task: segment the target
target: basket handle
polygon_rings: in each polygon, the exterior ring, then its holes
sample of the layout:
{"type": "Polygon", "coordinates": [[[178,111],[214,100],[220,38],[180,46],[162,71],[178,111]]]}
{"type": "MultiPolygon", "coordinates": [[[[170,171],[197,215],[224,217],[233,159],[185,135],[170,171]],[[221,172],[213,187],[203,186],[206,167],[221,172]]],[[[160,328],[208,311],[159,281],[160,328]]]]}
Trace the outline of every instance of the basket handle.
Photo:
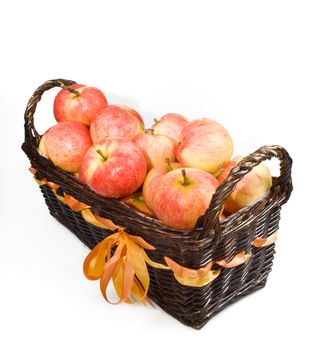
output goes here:
{"type": "Polygon", "coordinates": [[[34,124],[34,115],[36,110],[37,104],[41,99],[42,96],[45,91],[49,90],[54,87],[58,87],[65,88],[76,83],[76,82],[70,80],[62,79],[57,79],[53,80],[49,80],[44,83],[36,89],[32,96],[29,100],[26,108],[24,116],[25,122],[24,126],[25,132],[25,143],[32,143],[34,140],[38,146],[40,139],[40,135],[36,130],[34,124]]]}
{"type": "Polygon", "coordinates": [[[276,178],[270,190],[271,193],[278,193],[282,200],[281,204],[287,202],[292,190],[291,172],[292,160],[287,151],[281,146],[273,145],[275,146],[264,146],[255,151],[255,152],[244,158],[232,169],[227,177],[217,189],[213,196],[209,207],[203,217],[202,231],[198,238],[206,238],[213,229],[215,231],[214,244],[218,244],[222,238],[222,230],[221,230],[219,217],[226,200],[233,191],[237,183],[249,172],[256,166],[265,160],[269,160],[273,157],[277,157],[280,161],[280,174],[278,178],[276,178]]]}

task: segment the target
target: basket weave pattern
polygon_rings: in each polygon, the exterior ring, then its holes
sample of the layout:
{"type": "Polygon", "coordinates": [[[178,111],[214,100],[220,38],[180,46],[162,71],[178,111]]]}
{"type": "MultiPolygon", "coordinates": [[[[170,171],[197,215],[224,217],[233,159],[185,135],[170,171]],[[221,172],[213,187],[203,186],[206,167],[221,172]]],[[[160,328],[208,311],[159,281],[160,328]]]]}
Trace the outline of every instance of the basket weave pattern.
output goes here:
{"type": "MultiPolygon", "coordinates": [[[[212,261],[225,259],[229,261],[240,251],[244,250],[253,255],[246,263],[235,268],[223,269],[220,275],[209,285],[202,287],[189,287],[179,284],[171,271],[148,268],[151,281],[148,296],[167,312],[185,324],[199,329],[215,314],[229,304],[241,297],[264,286],[271,268],[275,251],[274,244],[260,248],[255,248],[252,243],[256,237],[266,237],[277,231],[280,217],[281,206],[287,201],[292,190],[291,173],[292,161],[285,149],[279,146],[265,146],[244,159],[238,166],[233,169],[226,180],[217,190],[206,213],[199,219],[194,230],[182,231],[167,227],[155,219],[146,216],[130,208],[120,201],[103,197],[93,192],[73,176],[56,167],[47,159],[39,155],[38,148],[40,137],[34,126],[34,113],[43,93],[51,88],[73,85],[73,81],[60,79],[47,81],[36,90],[28,103],[25,114],[25,141],[22,147],[29,158],[32,166],[37,169],[37,176],[46,179],[60,185],[59,193],[65,192],[78,200],[91,206],[92,211],[126,228],[128,232],[141,237],[157,249],[147,253],[153,261],[164,263],[163,256],[168,256],[181,265],[196,269],[212,261]],[[251,206],[245,208],[220,223],[219,216],[225,201],[239,180],[255,166],[262,161],[276,156],[280,161],[280,176],[273,179],[273,186],[268,194],[251,206]]],[[[60,201],[46,184],[40,187],[51,214],[71,231],[85,244],[91,249],[98,243],[111,234],[112,231],[99,228],[85,221],[81,214],[72,210],[60,201]]]]}

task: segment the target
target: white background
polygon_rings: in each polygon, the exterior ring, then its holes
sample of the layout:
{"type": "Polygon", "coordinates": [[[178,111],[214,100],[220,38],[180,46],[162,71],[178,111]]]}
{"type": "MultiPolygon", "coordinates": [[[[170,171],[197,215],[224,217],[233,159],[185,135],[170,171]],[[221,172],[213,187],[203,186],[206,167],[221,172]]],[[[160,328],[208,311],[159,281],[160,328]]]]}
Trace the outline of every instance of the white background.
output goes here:
{"type": "MultiPolygon", "coordinates": [[[[312,34],[311,1],[250,1],[102,1],[19,1],[9,0],[0,4],[0,116],[1,120],[0,147],[1,156],[0,231],[0,348],[5,350],[16,349],[71,349],[121,347],[144,349],[154,348],[201,349],[285,348],[311,349],[311,256],[311,160],[312,64],[311,38],[312,34]],[[266,288],[232,305],[215,317],[199,332],[186,327],[159,309],[137,305],[111,306],[102,299],[98,283],[86,280],[82,272],[83,261],[89,250],[49,215],[37,186],[28,172],[29,162],[20,149],[23,138],[23,112],[34,89],[46,80],[61,77],[102,88],[111,103],[128,104],[141,112],[149,126],[151,119],[167,112],[182,113],[190,119],[205,117],[216,119],[230,131],[235,143],[235,154],[245,155],[266,144],[279,144],[285,147],[294,159],[293,176],[295,190],[288,204],[283,207],[275,261],[266,288]]],[[[40,133],[53,123],[52,104],[56,90],[44,96],[36,114],[36,124],[40,133]]]]}

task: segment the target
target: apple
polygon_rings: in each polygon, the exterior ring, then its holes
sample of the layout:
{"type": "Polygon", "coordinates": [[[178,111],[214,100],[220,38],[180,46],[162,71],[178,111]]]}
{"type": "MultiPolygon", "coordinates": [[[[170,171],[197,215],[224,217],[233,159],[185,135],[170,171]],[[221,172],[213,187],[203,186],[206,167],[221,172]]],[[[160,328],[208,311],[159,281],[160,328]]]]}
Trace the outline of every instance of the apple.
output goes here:
{"type": "Polygon", "coordinates": [[[173,140],[166,136],[162,135],[157,135],[153,134],[153,129],[145,131],[147,132],[138,135],[133,138],[132,142],[140,148],[146,159],[148,171],[154,167],[164,163],[167,158],[171,161],[175,161],[175,146],[173,140]]]}
{"type": "Polygon", "coordinates": [[[152,206],[154,192],[158,182],[161,177],[171,171],[177,169],[181,167],[181,166],[178,162],[171,163],[169,159],[166,159],[164,163],[152,168],[148,173],[145,179],[142,190],[143,197],[146,205],[153,213],[153,204],[152,206]]]}
{"type": "Polygon", "coordinates": [[[130,107],[125,105],[122,105],[118,104],[117,106],[122,108],[124,109],[135,116],[139,121],[142,126],[143,130],[144,128],[144,121],[142,117],[137,111],[130,107]]]}
{"type": "Polygon", "coordinates": [[[84,156],[87,151],[92,144],[88,128],[83,123],[75,121],[65,121],[59,123],[47,130],[40,140],[39,147],[39,153],[46,156],[48,158],[58,167],[66,171],[74,173],[79,171],[80,166],[84,156]]]}
{"type": "Polygon", "coordinates": [[[138,147],[131,142],[121,139],[107,139],[99,143],[92,146],[85,155],[82,162],[79,174],[81,181],[86,184],[95,192],[106,197],[115,198],[121,198],[129,195],[135,192],[142,184],[145,178],[147,170],[146,161],[144,156],[138,147]]]}
{"type": "Polygon", "coordinates": [[[108,137],[121,137],[130,140],[135,136],[144,133],[144,125],[143,120],[138,117],[138,113],[133,111],[130,107],[114,105],[109,105],[96,117],[92,121],[90,127],[90,132],[93,143],[99,143],[104,139],[108,137]]]}
{"type": "Polygon", "coordinates": [[[176,146],[180,140],[180,136],[183,128],[188,122],[188,120],[183,116],[179,114],[173,113],[168,113],[160,118],[159,120],[155,119],[154,120],[155,124],[150,128],[154,130],[154,134],[158,134],[167,136],[174,140],[176,146]]]}
{"type": "Polygon", "coordinates": [[[94,87],[91,87],[79,84],[75,84],[69,87],[76,92],[74,93],[65,89],[61,90],[56,96],[54,102],[54,116],[58,122],[69,120],[82,122],[87,125],[90,125],[92,119],[101,113],[103,109],[107,107],[108,103],[106,98],[102,91],[94,87]]]}
{"type": "Polygon", "coordinates": [[[199,217],[203,215],[209,206],[213,194],[216,190],[219,184],[215,177],[207,172],[199,169],[191,168],[184,168],[174,170],[164,175],[160,178],[154,191],[153,201],[152,205],[157,218],[166,225],[178,229],[193,229],[199,217]]]}
{"type": "Polygon", "coordinates": [[[152,212],[147,206],[145,202],[143,197],[142,192],[137,192],[135,193],[122,199],[121,201],[131,207],[136,209],[142,213],[148,216],[152,217],[154,216],[152,212]]]}
{"type": "MultiPolygon", "coordinates": [[[[238,182],[234,190],[231,194],[227,199],[224,209],[227,214],[232,214],[238,211],[242,208],[250,204],[258,199],[266,193],[270,188],[272,184],[272,179],[269,168],[261,163],[255,167],[238,182]]],[[[227,163],[220,174],[217,179],[221,183],[225,180],[232,168],[236,166],[244,157],[238,156],[233,159],[227,163]]]]}
{"type": "Polygon", "coordinates": [[[208,171],[212,174],[217,175],[222,169],[225,163],[230,160],[233,152],[233,145],[232,140],[227,130],[218,123],[210,119],[202,118],[189,122],[183,129],[181,134],[180,143],[176,149],[176,156],[179,162],[185,166],[197,168],[208,171]]]}

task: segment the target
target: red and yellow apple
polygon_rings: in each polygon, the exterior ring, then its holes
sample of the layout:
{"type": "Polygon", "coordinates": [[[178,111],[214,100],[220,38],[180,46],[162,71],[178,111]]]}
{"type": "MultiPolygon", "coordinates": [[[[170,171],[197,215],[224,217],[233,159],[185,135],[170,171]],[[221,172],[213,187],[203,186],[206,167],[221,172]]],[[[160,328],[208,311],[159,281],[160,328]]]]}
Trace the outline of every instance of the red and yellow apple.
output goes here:
{"type": "Polygon", "coordinates": [[[207,172],[199,169],[191,168],[183,168],[174,170],[162,176],[155,187],[152,205],[157,218],[166,225],[178,229],[190,229],[194,228],[199,217],[203,215],[209,206],[213,194],[216,190],[219,184],[215,177],[207,172]]]}
{"type": "Polygon", "coordinates": [[[184,127],[188,122],[188,120],[183,116],[179,114],[173,113],[168,113],[160,118],[159,120],[155,119],[154,118],[155,124],[150,128],[154,130],[154,134],[158,134],[167,136],[171,138],[175,143],[176,146],[179,143],[182,130],[184,127]]]}
{"type": "Polygon", "coordinates": [[[162,135],[154,135],[152,129],[144,133],[138,135],[133,138],[133,143],[138,146],[144,155],[146,159],[148,171],[154,167],[164,163],[167,158],[171,161],[174,161],[175,157],[175,146],[173,141],[169,137],[162,135]]]}
{"type": "MultiPolygon", "coordinates": [[[[255,167],[238,182],[234,190],[228,198],[225,204],[225,208],[224,209],[226,213],[231,214],[236,212],[255,201],[265,194],[270,188],[272,184],[272,178],[269,169],[262,163],[255,167]]],[[[226,178],[230,172],[230,170],[238,164],[243,158],[240,155],[227,163],[218,177],[219,183],[222,183],[226,178]]]]}
{"type": "Polygon", "coordinates": [[[152,168],[148,173],[145,179],[143,186],[142,192],[145,203],[148,208],[153,212],[153,208],[152,204],[153,200],[154,192],[158,182],[163,175],[173,170],[180,168],[181,166],[179,163],[175,162],[171,163],[168,158],[164,163],[152,168]]]}
{"type": "Polygon", "coordinates": [[[75,121],[65,121],[59,123],[47,130],[40,140],[39,148],[39,152],[48,158],[57,166],[66,171],[75,173],[79,171],[80,166],[84,156],[87,151],[92,144],[88,128],[83,123],[75,121]]]}
{"type": "Polygon", "coordinates": [[[136,117],[140,123],[143,129],[144,129],[144,121],[142,117],[137,111],[130,107],[125,105],[123,105],[117,104],[119,105],[115,105],[124,109],[136,117]]]}
{"type": "Polygon", "coordinates": [[[54,103],[54,115],[57,121],[59,122],[68,120],[81,122],[87,125],[90,125],[92,119],[101,113],[103,109],[107,107],[108,103],[106,98],[102,91],[94,87],[89,87],[84,85],[78,84],[73,84],[70,88],[76,92],[74,93],[67,90],[61,90],[55,98],[54,103]]]}
{"type": "Polygon", "coordinates": [[[120,139],[106,139],[100,143],[93,145],[86,154],[82,162],[79,174],[81,181],[85,183],[95,192],[106,197],[119,198],[127,196],[135,192],[142,184],[145,178],[147,169],[145,157],[137,146],[130,142],[120,139]]]}
{"type": "Polygon", "coordinates": [[[147,206],[145,202],[143,197],[142,192],[137,192],[135,193],[122,199],[121,201],[131,207],[148,216],[153,217],[154,215],[152,212],[147,206]]]}
{"type": "Polygon", "coordinates": [[[183,129],[181,134],[180,143],[176,149],[176,156],[179,162],[185,166],[197,168],[207,171],[212,174],[217,175],[221,170],[226,162],[230,161],[233,151],[233,145],[232,140],[227,130],[217,122],[204,118],[189,122],[183,129]]]}
{"type": "Polygon", "coordinates": [[[125,139],[130,140],[137,135],[144,133],[144,123],[142,123],[142,118],[140,119],[137,112],[135,112],[130,108],[123,106],[113,105],[109,105],[96,117],[92,121],[90,127],[90,132],[93,143],[98,143],[109,137],[120,137],[125,139]]]}

